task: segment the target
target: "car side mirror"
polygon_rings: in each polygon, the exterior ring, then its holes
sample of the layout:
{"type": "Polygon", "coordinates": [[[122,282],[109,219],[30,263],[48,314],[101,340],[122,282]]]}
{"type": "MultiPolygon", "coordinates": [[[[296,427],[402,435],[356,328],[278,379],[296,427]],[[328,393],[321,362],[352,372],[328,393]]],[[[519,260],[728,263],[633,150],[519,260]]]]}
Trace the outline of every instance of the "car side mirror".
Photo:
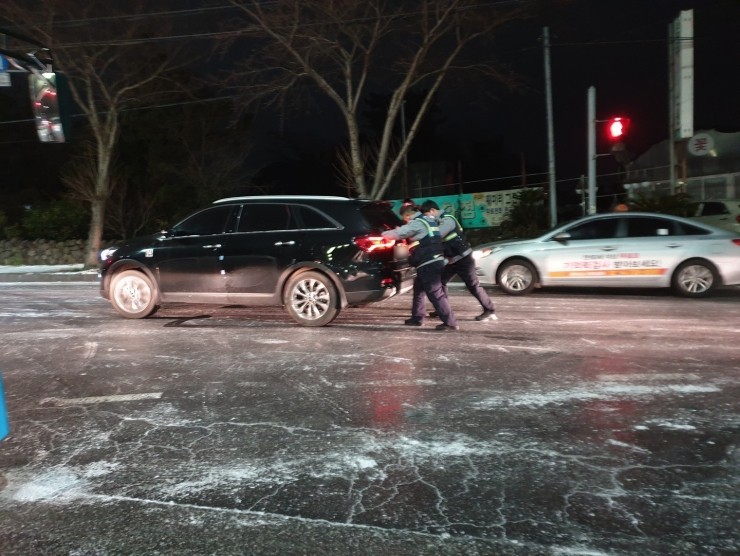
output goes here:
{"type": "Polygon", "coordinates": [[[571,238],[572,240],[571,234],[567,232],[562,232],[551,238],[557,241],[563,243],[567,243],[571,238]]]}

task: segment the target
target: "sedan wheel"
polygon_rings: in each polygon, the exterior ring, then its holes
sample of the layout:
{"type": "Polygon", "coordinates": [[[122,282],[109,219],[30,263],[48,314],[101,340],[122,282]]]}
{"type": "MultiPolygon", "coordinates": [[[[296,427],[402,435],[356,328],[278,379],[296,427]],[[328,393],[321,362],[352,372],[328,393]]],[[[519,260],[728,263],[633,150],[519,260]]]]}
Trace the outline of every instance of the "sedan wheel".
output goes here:
{"type": "Polygon", "coordinates": [[[504,263],[498,271],[497,283],[504,292],[510,295],[523,295],[532,291],[536,285],[537,279],[536,271],[532,264],[527,261],[521,260],[515,260],[504,263]]]}
{"type": "Polygon", "coordinates": [[[115,310],[124,317],[135,319],[146,318],[155,312],[157,308],[156,302],[157,296],[155,287],[149,277],[142,272],[133,270],[127,270],[116,275],[112,280],[110,292],[110,300],[115,310]]]}
{"type": "Polygon", "coordinates": [[[290,280],[286,289],[286,308],[291,317],[297,322],[304,326],[314,327],[323,326],[331,322],[339,313],[338,295],[335,286],[329,278],[321,273],[308,271],[301,273],[290,280]]]}
{"type": "Polygon", "coordinates": [[[677,294],[686,297],[705,297],[709,295],[719,282],[718,276],[714,267],[705,261],[697,260],[689,260],[680,265],[674,273],[672,281],[672,287],[677,294]]]}

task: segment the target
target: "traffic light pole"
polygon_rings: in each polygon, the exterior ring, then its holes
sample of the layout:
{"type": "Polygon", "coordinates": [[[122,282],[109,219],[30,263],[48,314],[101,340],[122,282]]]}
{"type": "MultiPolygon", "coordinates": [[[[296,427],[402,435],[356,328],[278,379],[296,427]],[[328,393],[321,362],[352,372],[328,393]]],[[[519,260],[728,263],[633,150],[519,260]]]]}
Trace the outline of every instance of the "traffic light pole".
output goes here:
{"type": "Polygon", "coordinates": [[[596,115],[595,117],[596,93],[594,86],[588,88],[587,109],[587,128],[588,152],[587,156],[588,182],[588,204],[587,215],[596,214],[596,160],[597,156],[596,151],[596,115]]]}
{"type": "Polygon", "coordinates": [[[555,163],[554,142],[553,119],[552,94],[550,58],[549,27],[543,28],[543,34],[546,93],[547,123],[548,153],[549,198],[549,205],[550,227],[553,228],[557,225],[557,202],[556,197],[557,193],[556,184],[555,163]]]}

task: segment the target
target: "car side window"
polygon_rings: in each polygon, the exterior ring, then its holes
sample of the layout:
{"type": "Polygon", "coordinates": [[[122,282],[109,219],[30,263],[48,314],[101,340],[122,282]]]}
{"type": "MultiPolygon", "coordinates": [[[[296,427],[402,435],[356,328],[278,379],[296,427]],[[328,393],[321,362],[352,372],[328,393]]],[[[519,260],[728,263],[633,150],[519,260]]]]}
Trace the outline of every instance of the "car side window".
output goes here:
{"type": "Polygon", "coordinates": [[[627,237],[651,237],[671,235],[675,235],[674,223],[668,220],[646,217],[633,217],[627,219],[627,237]]]}
{"type": "Polygon", "coordinates": [[[706,235],[710,233],[709,231],[703,228],[689,224],[685,223],[675,223],[675,234],[672,233],[672,235],[706,235]]]}
{"type": "Polygon", "coordinates": [[[175,226],[171,231],[177,236],[206,235],[224,234],[233,207],[226,205],[209,208],[192,215],[175,226]]]}
{"type": "Polygon", "coordinates": [[[668,219],[644,217],[634,217],[628,219],[628,237],[646,237],[669,236],[694,235],[704,235],[710,233],[702,228],[681,222],[676,222],[668,219]]]}
{"type": "Polygon", "coordinates": [[[237,231],[240,232],[254,232],[288,230],[295,230],[297,227],[293,214],[289,206],[284,204],[254,204],[243,206],[237,231]]]}
{"type": "Polygon", "coordinates": [[[305,207],[293,207],[293,209],[299,213],[300,217],[301,227],[304,229],[336,229],[337,225],[323,214],[312,208],[303,206],[305,207]]]}
{"type": "Polygon", "coordinates": [[[617,237],[617,226],[620,219],[614,218],[585,222],[567,230],[573,240],[605,239],[617,237]]]}

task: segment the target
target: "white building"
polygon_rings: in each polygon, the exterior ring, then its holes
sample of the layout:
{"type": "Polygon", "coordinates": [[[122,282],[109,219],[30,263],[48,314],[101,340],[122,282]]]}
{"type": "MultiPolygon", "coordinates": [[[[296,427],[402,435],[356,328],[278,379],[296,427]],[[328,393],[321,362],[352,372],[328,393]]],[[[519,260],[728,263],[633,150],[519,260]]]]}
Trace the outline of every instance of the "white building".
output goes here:
{"type": "Polygon", "coordinates": [[[707,199],[740,199],[740,132],[732,133],[725,133],[714,130],[700,131],[689,139],[676,142],[675,168],[676,185],[675,190],[671,191],[670,176],[670,159],[667,140],[657,144],[626,166],[625,189],[630,197],[638,193],[655,193],[663,195],[680,192],[687,192],[694,200],[707,199]]]}

